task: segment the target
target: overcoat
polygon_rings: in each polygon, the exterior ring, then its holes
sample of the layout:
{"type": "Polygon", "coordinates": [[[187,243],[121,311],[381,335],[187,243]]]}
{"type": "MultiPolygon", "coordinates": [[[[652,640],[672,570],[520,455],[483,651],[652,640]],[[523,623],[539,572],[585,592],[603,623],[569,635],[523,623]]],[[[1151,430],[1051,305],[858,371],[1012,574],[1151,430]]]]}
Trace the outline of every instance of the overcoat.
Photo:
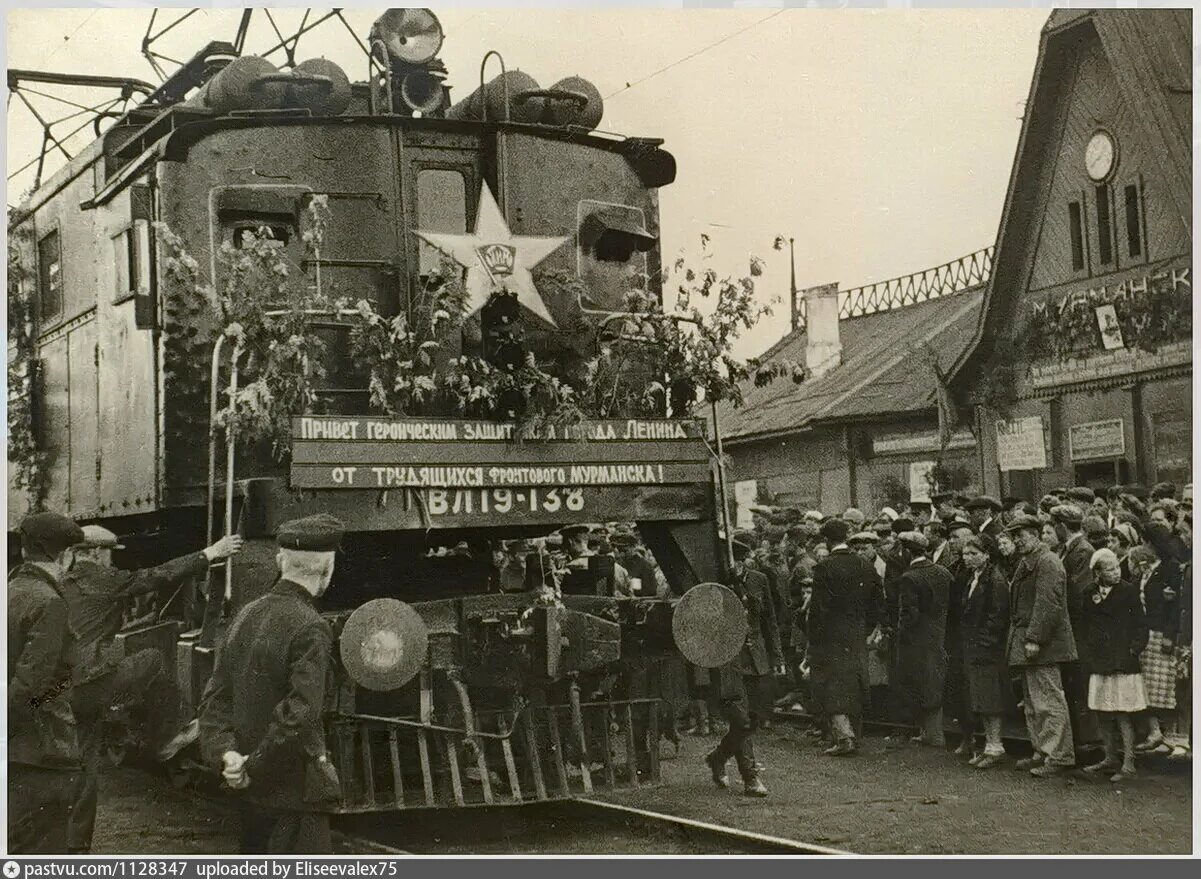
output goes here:
{"type": "Polygon", "coordinates": [[[8,661],[8,762],[50,769],[73,769],[79,766],[80,756],[75,721],[69,702],[72,669],[76,661],[75,641],[69,628],[67,607],[51,574],[34,564],[23,564],[11,573],[8,583],[7,657],[8,661]]]}
{"type": "Polygon", "coordinates": [[[946,569],[923,558],[915,559],[901,576],[899,584],[900,603],[898,645],[899,692],[911,709],[931,709],[940,706],[943,701],[946,670],[945,631],[952,576],[946,569]]]}
{"type": "Polygon", "coordinates": [[[1076,645],[1066,605],[1066,574],[1062,563],[1051,550],[1041,546],[1031,553],[1023,556],[1017,562],[1010,589],[1010,628],[1007,650],[1009,666],[1050,665],[1077,660],[1076,645]],[[1026,659],[1024,645],[1027,641],[1039,645],[1040,651],[1031,661],[1026,659]]]}
{"type": "Polygon", "coordinates": [[[972,578],[969,570],[960,617],[960,629],[964,661],[970,665],[1005,664],[1006,633],[1009,623],[1009,590],[1002,572],[992,561],[985,564],[975,588],[969,598],[966,591],[971,587],[972,578]]]}
{"type": "Polygon", "coordinates": [[[827,715],[844,714],[854,715],[862,713],[864,692],[868,686],[866,636],[881,619],[879,580],[874,567],[857,554],[844,547],[839,547],[815,566],[813,591],[808,614],[808,653],[813,691],[822,711],[827,715]]]}
{"type": "Polygon", "coordinates": [[[1139,656],[1147,644],[1149,633],[1146,619],[1136,586],[1124,581],[1113,587],[1102,600],[1099,586],[1094,583],[1085,594],[1082,609],[1086,621],[1085,636],[1081,641],[1081,659],[1094,675],[1138,674],[1141,670],[1139,656]]]}
{"type": "Polygon", "coordinates": [[[990,715],[1004,714],[1013,702],[1006,659],[1006,633],[1009,621],[1008,586],[1002,573],[991,560],[981,570],[972,590],[973,572],[969,571],[960,613],[961,664],[966,676],[966,706],[975,713],[990,715]]]}
{"type": "Polygon", "coordinates": [[[1081,614],[1085,594],[1092,587],[1094,578],[1089,565],[1094,551],[1091,545],[1083,535],[1071,537],[1064,549],[1062,560],[1065,569],[1068,613],[1073,625],[1073,630],[1078,642],[1082,637],[1078,623],[1082,622],[1081,614]]]}
{"type": "MultiPolygon", "coordinates": [[[[1173,561],[1164,561],[1157,565],[1145,585],[1141,586],[1142,600],[1145,608],[1147,624],[1150,630],[1161,632],[1166,638],[1175,639],[1179,623],[1179,614],[1177,608],[1182,585],[1179,565],[1173,561]],[[1164,597],[1164,589],[1170,586],[1176,593],[1176,597],[1169,600],[1164,597]]],[[[1140,590],[1140,581],[1136,580],[1134,584],[1136,592],[1140,590]]],[[[1183,584],[1190,588],[1192,584],[1183,584]]]]}
{"type": "Polygon", "coordinates": [[[267,594],[247,604],[234,618],[201,702],[200,728],[203,757],[213,766],[222,767],[222,755],[230,749],[247,756],[246,769],[251,781],[245,797],[270,809],[301,811],[314,810],[314,792],[306,789],[306,775],[311,777],[320,758],[325,757],[323,718],[330,666],[332,634],[328,624],[318,614],[309,593],[298,584],[280,578],[267,594]]]}

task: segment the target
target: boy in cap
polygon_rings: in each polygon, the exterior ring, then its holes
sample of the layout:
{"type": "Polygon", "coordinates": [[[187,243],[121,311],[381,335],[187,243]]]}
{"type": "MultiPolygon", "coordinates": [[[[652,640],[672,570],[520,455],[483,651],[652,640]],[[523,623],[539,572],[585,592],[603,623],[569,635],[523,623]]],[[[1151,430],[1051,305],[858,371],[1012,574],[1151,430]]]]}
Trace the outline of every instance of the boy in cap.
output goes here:
{"type": "Polygon", "coordinates": [[[329,815],[311,810],[340,801],[339,779],[325,751],[323,717],[333,633],[313,604],[327,589],[334,573],[335,555],[343,534],[343,523],[325,513],[281,524],[277,535],[280,578],[267,594],[245,605],[233,620],[200,704],[201,749],[208,764],[220,767],[227,785],[244,793],[240,852],[246,854],[331,854],[329,815]]]}
{"type": "Polygon", "coordinates": [[[19,528],[24,562],[8,578],[8,845],[10,854],[63,854],[67,852],[67,827],[73,786],[81,767],[75,722],[70,705],[70,685],[76,647],[69,627],[67,606],[59,591],[66,550],[83,540],[83,532],[74,521],[53,512],[28,515],[19,528]]]}
{"type": "MultiPolygon", "coordinates": [[[[115,643],[130,599],[176,587],[203,573],[211,563],[228,558],[241,550],[243,540],[239,535],[225,536],[207,548],[141,571],[118,570],[112,566],[112,551],[123,549],[113,531],[95,524],[83,527],[84,540],[70,552],[69,569],[61,585],[68,608],[70,626],[78,641],[79,660],[73,678],[72,706],[78,724],[84,769],[77,784],[69,826],[69,852],[90,853],[94,828],[101,753],[101,731],[99,722],[110,705],[170,706],[175,691],[161,652],[151,647],[126,656],[115,643]]],[[[156,750],[166,745],[174,730],[175,712],[167,707],[150,730],[151,744],[156,750]]]]}

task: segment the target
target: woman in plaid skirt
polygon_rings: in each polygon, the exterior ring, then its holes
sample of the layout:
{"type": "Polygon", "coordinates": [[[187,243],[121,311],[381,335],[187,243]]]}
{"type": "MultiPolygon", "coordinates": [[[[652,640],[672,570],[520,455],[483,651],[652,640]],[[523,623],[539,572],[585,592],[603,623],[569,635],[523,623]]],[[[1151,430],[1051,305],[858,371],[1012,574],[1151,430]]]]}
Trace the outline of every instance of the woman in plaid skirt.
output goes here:
{"type": "Polygon", "coordinates": [[[1132,571],[1137,580],[1141,602],[1145,612],[1149,633],[1148,642],[1139,659],[1147,700],[1148,710],[1145,716],[1146,737],[1135,749],[1142,754],[1152,752],[1165,745],[1161,719],[1168,719],[1176,710],[1176,673],[1175,640],[1178,623],[1177,600],[1180,572],[1179,566],[1169,548],[1170,532],[1161,526],[1152,524],[1147,530],[1148,540],[1155,549],[1144,546],[1133,549],[1130,555],[1132,571]]]}

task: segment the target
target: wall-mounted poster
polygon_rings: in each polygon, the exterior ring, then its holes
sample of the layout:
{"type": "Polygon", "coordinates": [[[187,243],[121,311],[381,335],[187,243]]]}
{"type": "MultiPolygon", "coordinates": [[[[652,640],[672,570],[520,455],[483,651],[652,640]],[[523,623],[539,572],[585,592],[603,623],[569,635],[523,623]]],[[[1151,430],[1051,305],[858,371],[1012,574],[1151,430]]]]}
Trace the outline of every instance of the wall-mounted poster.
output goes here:
{"type": "Polygon", "coordinates": [[[1042,469],[1047,467],[1046,442],[1042,416],[1030,416],[1023,418],[997,422],[997,452],[998,466],[1002,471],[1042,469]]]}
{"type": "Polygon", "coordinates": [[[1069,428],[1069,454],[1072,461],[1077,461],[1122,456],[1125,451],[1124,427],[1122,418],[1074,425],[1069,428]]]}

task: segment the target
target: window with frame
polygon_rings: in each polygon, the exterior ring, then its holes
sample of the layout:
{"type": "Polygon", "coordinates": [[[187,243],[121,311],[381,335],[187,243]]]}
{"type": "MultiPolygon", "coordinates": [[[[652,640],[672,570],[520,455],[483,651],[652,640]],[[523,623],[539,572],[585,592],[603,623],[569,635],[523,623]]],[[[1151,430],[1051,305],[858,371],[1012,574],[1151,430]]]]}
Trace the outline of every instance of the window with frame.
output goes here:
{"type": "Polygon", "coordinates": [[[1098,236],[1098,255],[1101,266],[1108,266],[1114,262],[1113,243],[1114,239],[1111,215],[1110,188],[1107,184],[1095,187],[1097,228],[1098,236]]]}
{"type": "MultiPolygon", "coordinates": [[[[466,183],[462,171],[446,168],[423,168],[417,174],[416,228],[426,231],[444,233],[461,234],[467,231],[466,183]]],[[[440,251],[419,237],[418,242],[419,273],[423,277],[427,277],[438,269],[444,259],[440,251]]]]}
{"type": "Polygon", "coordinates": [[[115,269],[114,303],[121,303],[136,295],[142,282],[138,248],[138,233],[136,227],[131,226],[112,238],[113,250],[113,262],[115,269]]]}
{"type": "Polygon", "coordinates": [[[38,244],[38,263],[39,273],[40,317],[43,323],[52,321],[62,316],[63,310],[62,266],[60,236],[58,230],[53,230],[41,238],[38,244]]]}
{"type": "Polygon", "coordinates": [[[1080,202],[1074,201],[1069,204],[1069,220],[1071,257],[1073,273],[1084,270],[1085,264],[1083,221],[1080,202]]]}
{"type": "Polygon", "coordinates": [[[1124,202],[1128,253],[1131,258],[1139,258],[1143,256],[1144,250],[1144,240],[1141,204],[1141,194],[1140,187],[1136,184],[1124,186],[1124,202]]]}

